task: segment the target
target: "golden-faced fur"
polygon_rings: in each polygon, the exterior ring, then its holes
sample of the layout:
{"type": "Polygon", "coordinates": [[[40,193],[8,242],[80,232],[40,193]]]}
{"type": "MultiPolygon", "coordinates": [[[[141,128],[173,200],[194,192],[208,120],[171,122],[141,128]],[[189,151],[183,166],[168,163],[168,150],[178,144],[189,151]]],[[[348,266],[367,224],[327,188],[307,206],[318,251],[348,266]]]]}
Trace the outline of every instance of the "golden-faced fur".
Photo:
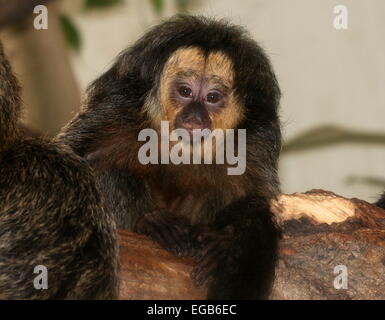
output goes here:
{"type": "Polygon", "coordinates": [[[182,72],[187,73],[191,73],[191,77],[196,77],[197,75],[210,81],[219,81],[228,88],[228,94],[226,104],[218,113],[210,113],[209,115],[212,122],[212,126],[211,130],[218,129],[236,129],[243,116],[243,108],[238,101],[234,93],[234,71],[232,62],[223,52],[212,52],[205,54],[201,49],[192,47],[178,49],[171,55],[165,65],[161,75],[159,88],[155,95],[156,103],[153,97],[149,98],[146,104],[145,110],[149,115],[155,129],[160,127],[160,120],[169,121],[170,125],[170,130],[173,130],[174,120],[180,110],[180,108],[171,97],[171,87],[176,78],[182,72]],[[161,112],[158,111],[161,107],[161,112]]]}

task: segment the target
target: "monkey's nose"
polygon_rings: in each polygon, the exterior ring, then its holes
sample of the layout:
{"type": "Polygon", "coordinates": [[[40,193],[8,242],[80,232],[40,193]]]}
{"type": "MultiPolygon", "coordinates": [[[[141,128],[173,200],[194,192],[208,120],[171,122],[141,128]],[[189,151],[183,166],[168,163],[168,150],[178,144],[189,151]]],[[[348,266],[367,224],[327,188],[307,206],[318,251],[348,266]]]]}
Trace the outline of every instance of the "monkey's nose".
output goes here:
{"type": "Polygon", "coordinates": [[[195,122],[185,122],[182,127],[189,133],[190,137],[192,137],[195,135],[200,133],[204,128],[203,123],[199,124],[195,122]]]}

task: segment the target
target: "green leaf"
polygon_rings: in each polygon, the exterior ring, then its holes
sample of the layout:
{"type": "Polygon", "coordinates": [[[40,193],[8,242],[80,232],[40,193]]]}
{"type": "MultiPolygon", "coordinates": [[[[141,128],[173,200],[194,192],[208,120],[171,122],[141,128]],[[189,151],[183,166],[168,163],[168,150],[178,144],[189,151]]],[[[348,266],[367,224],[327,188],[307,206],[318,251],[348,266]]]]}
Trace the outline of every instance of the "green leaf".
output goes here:
{"type": "Polygon", "coordinates": [[[376,144],[385,145],[385,133],[358,131],[332,126],[325,125],[317,128],[311,129],[286,142],[281,152],[286,153],[302,151],[335,145],[344,143],[367,144],[376,144]]]}
{"type": "Polygon", "coordinates": [[[61,14],[59,18],[60,18],[60,22],[62,27],[63,32],[68,44],[74,49],[77,51],[79,51],[81,47],[81,37],[77,27],[76,26],[73,22],[67,15],[61,14]]]}
{"type": "Polygon", "coordinates": [[[120,4],[124,2],[124,0],[84,0],[84,5],[85,9],[101,8],[105,7],[109,7],[115,5],[120,4]]]}
{"type": "Polygon", "coordinates": [[[153,7],[157,13],[161,13],[164,7],[164,1],[162,0],[151,0],[151,2],[153,6],[153,7]]]}

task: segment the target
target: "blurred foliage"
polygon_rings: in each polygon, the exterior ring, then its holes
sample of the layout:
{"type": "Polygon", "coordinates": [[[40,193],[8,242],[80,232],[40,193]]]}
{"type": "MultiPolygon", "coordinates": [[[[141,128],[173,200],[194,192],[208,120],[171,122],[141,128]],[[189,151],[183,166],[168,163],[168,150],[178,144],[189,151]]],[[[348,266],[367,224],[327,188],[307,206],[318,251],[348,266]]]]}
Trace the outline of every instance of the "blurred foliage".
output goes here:
{"type": "Polygon", "coordinates": [[[123,3],[125,1],[123,0],[84,0],[84,7],[85,9],[102,8],[114,6],[114,5],[123,3]]]}
{"type": "MultiPolygon", "coordinates": [[[[162,13],[163,10],[165,5],[165,0],[151,0],[152,5],[154,9],[158,14],[162,13]]],[[[191,0],[174,0],[178,11],[183,12],[187,11],[188,5],[191,0]]]]}
{"type": "Polygon", "coordinates": [[[161,13],[163,11],[164,5],[164,0],[151,0],[152,5],[155,10],[157,13],[161,13]]]}
{"type": "Polygon", "coordinates": [[[329,125],[319,127],[308,130],[294,138],[290,139],[284,144],[282,152],[284,154],[331,146],[334,145],[343,143],[368,144],[385,145],[385,133],[357,131],[329,125]]]}
{"type": "Polygon", "coordinates": [[[369,176],[348,176],[345,181],[348,185],[357,184],[361,184],[372,185],[370,186],[385,188],[385,179],[369,176]]]}
{"type": "MultiPolygon", "coordinates": [[[[165,5],[165,0],[151,0],[152,5],[154,9],[158,14],[162,13],[163,10],[165,5]]],[[[188,5],[191,0],[175,0],[176,8],[177,6],[178,11],[183,12],[187,11],[188,5]]]]}
{"type": "MultiPolygon", "coordinates": [[[[78,28],[71,18],[68,15],[62,14],[60,16],[60,22],[62,26],[63,32],[69,46],[76,51],[81,50],[82,40],[80,32],[78,28]]],[[[85,10],[96,9],[103,9],[111,7],[122,3],[126,0],[83,0],[84,2],[83,6],[85,10]]]]}
{"type": "Polygon", "coordinates": [[[69,16],[62,14],[59,17],[66,40],[70,47],[77,51],[79,51],[81,46],[81,37],[79,32],[78,29],[69,16]]]}
{"type": "Polygon", "coordinates": [[[176,2],[177,7],[179,11],[183,12],[187,11],[187,10],[190,0],[175,0],[176,2]]]}
{"type": "MultiPolygon", "coordinates": [[[[60,20],[65,37],[70,47],[76,51],[80,50],[82,45],[81,36],[80,32],[76,25],[71,18],[63,14],[60,16],[60,20]]],[[[128,0],[84,0],[83,6],[85,10],[99,9],[98,10],[110,8],[123,3],[128,0]]],[[[163,11],[165,4],[165,0],[149,0],[152,6],[156,13],[160,15],[163,11]]],[[[187,11],[188,3],[193,0],[174,0],[178,11],[183,12],[187,11]]]]}
{"type": "MultiPolygon", "coordinates": [[[[329,147],[335,145],[345,143],[372,145],[381,145],[385,146],[385,133],[368,132],[355,130],[352,130],[329,125],[319,127],[308,130],[289,140],[283,145],[282,153],[285,154],[296,152],[306,151],[314,149],[329,147]]],[[[350,185],[355,184],[362,184],[385,189],[385,180],[380,178],[367,176],[350,176],[345,181],[345,183],[350,185]]]]}

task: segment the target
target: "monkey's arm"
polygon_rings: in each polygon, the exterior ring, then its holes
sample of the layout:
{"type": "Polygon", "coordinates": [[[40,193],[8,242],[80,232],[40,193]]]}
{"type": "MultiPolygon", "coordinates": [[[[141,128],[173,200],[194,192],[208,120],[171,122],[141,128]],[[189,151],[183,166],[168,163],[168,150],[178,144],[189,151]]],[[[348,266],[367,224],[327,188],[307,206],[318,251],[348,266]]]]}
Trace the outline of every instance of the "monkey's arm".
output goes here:
{"type": "Polygon", "coordinates": [[[198,284],[211,277],[208,295],[208,299],[267,299],[274,276],[274,268],[277,257],[277,248],[280,235],[279,228],[274,224],[273,216],[269,210],[266,201],[256,199],[250,196],[237,201],[231,204],[218,213],[216,221],[207,230],[203,230],[197,238],[199,248],[198,263],[192,273],[193,280],[198,284]]]}
{"type": "Polygon", "coordinates": [[[160,210],[154,203],[150,195],[148,188],[143,179],[132,174],[126,170],[114,168],[110,168],[103,171],[99,176],[103,193],[106,197],[108,206],[115,216],[118,228],[143,234],[150,237],[164,248],[178,256],[185,256],[190,254],[192,249],[191,232],[191,226],[185,219],[178,217],[164,210],[160,210]]]}
{"type": "Polygon", "coordinates": [[[154,211],[154,205],[148,190],[142,179],[123,169],[113,168],[108,168],[98,173],[102,192],[106,199],[107,205],[113,213],[118,228],[130,231],[134,231],[138,218],[148,212],[154,211]]]}

